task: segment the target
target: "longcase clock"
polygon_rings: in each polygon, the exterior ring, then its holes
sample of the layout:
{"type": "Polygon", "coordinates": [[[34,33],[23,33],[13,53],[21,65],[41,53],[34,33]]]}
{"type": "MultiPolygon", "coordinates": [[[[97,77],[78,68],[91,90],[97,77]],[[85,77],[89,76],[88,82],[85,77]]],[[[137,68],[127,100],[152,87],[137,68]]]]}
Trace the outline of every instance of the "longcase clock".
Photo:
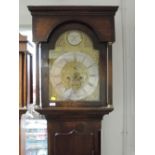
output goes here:
{"type": "Polygon", "coordinates": [[[101,143],[101,121],[104,115],[107,114],[113,110],[112,101],[112,44],[115,40],[114,16],[118,8],[117,6],[39,6],[28,6],[32,16],[33,34],[33,40],[36,44],[37,50],[37,69],[36,78],[37,83],[36,94],[37,104],[43,106],[38,111],[46,116],[48,123],[48,155],[100,155],[101,143]]]}

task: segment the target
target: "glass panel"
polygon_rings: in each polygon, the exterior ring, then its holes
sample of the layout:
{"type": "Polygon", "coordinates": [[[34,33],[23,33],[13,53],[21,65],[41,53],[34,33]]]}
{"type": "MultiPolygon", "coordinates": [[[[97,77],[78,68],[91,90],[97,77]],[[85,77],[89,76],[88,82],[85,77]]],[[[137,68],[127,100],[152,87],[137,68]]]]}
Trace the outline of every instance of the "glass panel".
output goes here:
{"type": "Polygon", "coordinates": [[[93,48],[93,44],[91,39],[84,33],[80,31],[76,30],[71,30],[73,31],[67,31],[65,32],[61,35],[60,36],[56,42],[55,47],[54,49],[50,49],[49,54],[49,100],[52,101],[60,101],[71,100],[75,101],[79,100],[86,101],[98,101],[99,99],[99,52],[95,49],[93,48]]]}

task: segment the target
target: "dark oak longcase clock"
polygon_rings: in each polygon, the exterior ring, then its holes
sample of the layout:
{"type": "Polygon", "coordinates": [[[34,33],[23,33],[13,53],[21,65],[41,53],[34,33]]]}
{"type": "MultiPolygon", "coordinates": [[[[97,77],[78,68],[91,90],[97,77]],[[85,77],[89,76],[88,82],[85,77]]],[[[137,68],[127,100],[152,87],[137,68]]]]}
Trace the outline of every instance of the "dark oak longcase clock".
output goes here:
{"type": "Polygon", "coordinates": [[[104,115],[107,114],[113,110],[112,99],[112,44],[115,40],[114,16],[118,8],[117,6],[38,6],[28,6],[32,16],[33,32],[33,40],[36,44],[37,50],[37,71],[36,75],[37,87],[36,92],[37,104],[42,105],[42,108],[37,111],[45,115],[48,121],[48,155],[100,155],[101,146],[101,121],[104,115]]]}

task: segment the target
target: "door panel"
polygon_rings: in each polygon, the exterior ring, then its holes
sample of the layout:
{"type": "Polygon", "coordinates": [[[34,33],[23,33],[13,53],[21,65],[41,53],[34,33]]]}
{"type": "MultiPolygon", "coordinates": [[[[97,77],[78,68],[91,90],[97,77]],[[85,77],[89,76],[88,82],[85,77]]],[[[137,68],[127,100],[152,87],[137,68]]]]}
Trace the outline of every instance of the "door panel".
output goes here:
{"type": "Polygon", "coordinates": [[[94,153],[93,146],[93,139],[94,135],[93,133],[87,134],[89,133],[82,134],[75,130],[73,130],[67,133],[56,133],[54,139],[54,155],[92,155],[93,151],[94,153]]]}
{"type": "Polygon", "coordinates": [[[61,121],[57,122],[49,121],[48,128],[48,139],[49,155],[100,155],[100,122],[96,121],[87,121],[89,120],[85,121],[61,121]]]}

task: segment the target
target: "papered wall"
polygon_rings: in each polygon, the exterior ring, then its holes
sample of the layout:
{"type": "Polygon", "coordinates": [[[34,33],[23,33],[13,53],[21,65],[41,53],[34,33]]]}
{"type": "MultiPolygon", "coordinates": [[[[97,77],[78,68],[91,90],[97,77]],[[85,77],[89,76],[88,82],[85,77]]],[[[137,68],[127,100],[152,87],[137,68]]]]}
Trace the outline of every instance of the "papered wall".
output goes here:
{"type": "Polygon", "coordinates": [[[31,16],[27,8],[27,5],[115,5],[120,6],[118,10],[115,17],[115,25],[116,41],[113,45],[113,99],[114,111],[108,115],[103,118],[102,125],[102,143],[101,149],[102,155],[134,155],[135,152],[134,147],[134,119],[135,115],[134,110],[134,98],[135,100],[134,91],[135,93],[134,84],[134,80],[135,74],[134,76],[135,60],[134,53],[135,44],[134,39],[135,31],[134,18],[135,14],[134,5],[134,0],[77,0],[19,0],[19,23],[20,23],[19,27],[22,31],[27,29],[31,30],[32,22],[31,16]]]}

